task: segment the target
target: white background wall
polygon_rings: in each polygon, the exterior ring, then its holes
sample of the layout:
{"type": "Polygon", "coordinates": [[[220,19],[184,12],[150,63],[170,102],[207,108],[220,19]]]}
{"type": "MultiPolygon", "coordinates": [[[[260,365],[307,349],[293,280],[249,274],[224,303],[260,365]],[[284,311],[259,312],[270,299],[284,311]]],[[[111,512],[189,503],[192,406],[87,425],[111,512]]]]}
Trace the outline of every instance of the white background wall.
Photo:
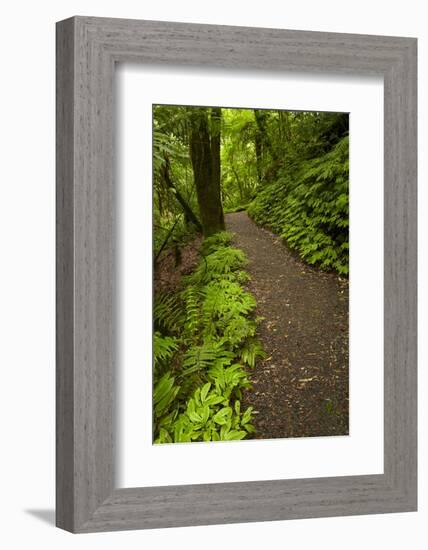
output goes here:
{"type": "MultiPolygon", "coordinates": [[[[0,398],[0,446],[1,474],[0,497],[0,540],[3,548],[37,547],[45,549],[150,548],[232,548],[237,545],[247,548],[355,549],[384,547],[390,549],[426,547],[427,502],[428,488],[426,471],[422,466],[428,462],[426,427],[428,408],[426,399],[427,375],[423,368],[428,355],[422,336],[427,330],[427,287],[420,286],[420,450],[420,509],[419,513],[174,529],[74,536],[53,528],[54,484],[54,92],[54,22],[72,15],[89,15],[346,32],[415,36],[419,38],[420,212],[427,209],[427,164],[423,154],[427,149],[427,61],[428,30],[423,2],[419,0],[395,1],[356,0],[352,2],[308,0],[251,2],[243,0],[194,1],[154,0],[146,2],[127,0],[71,0],[66,3],[50,0],[35,2],[17,0],[2,5],[0,26],[1,56],[0,116],[1,162],[0,237],[1,241],[0,336],[1,393],[0,398]]],[[[423,237],[427,230],[427,216],[420,216],[420,281],[426,280],[428,273],[423,237]]]]}

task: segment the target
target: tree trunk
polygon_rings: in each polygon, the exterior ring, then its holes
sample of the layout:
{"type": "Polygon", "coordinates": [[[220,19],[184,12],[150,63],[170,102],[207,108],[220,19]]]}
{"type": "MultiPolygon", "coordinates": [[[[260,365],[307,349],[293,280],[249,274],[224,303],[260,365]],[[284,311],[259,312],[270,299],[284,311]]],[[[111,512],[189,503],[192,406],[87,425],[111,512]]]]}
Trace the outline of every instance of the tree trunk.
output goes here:
{"type": "Polygon", "coordinates": [[[272,160],[271,164],[263,175],[263,180],[267,181],[271,181],[276,178],[278,169],[280,166],[280,160],[277,151],[271,141],[268,132],[268,112],[264,110],[255,109],[254,114],[258,131],[258,138],[255,139],[256,154],[257,156],[257,148],[260,147],[262,156],[267,151],[268,151],[272,160]],[[257,144],[257,139],[259,140],[259,144],[257,144]]]}
{"type": "Polygon", "coordinates": [[[222,231],[225,229],[223,208],[222,209],[221,190],[221,155],[220,157],[221,149],[221,108],[211,108],[211,151],[213,162],[213,172],[212,176],[213,180],[213,185],[217,191],[217,199],[219,207],[219,223],[222,231]]]}
{"type": "Polygon", "coordinates": [[[240,201],[241,205],[244,199],[244,196],[242,184],[238,174],[237,170],[236,170],[232,159],[231,164],[231,169],[234,175],[238,188],[240,201]]]}
{"type": "Polygon", "coordinates": [[[220,133],[221,109],[212,109],[211,116],[211,133],[210,133],[208,112],[207,108],[189,108],[190,122],[190,155],[192,164],[203,233],[206,238],[225,229],[220,187],[220,133]]]}
{"type": "Polygon", "coordinates": [[[263,179],[263,170],[262,165],[263,167],[262,154],[262,142],[260,134],[259,129],[257,129],[255,135],[255,147],[256,159],[256,163],[258,182],[261,183],[263,179]]]}

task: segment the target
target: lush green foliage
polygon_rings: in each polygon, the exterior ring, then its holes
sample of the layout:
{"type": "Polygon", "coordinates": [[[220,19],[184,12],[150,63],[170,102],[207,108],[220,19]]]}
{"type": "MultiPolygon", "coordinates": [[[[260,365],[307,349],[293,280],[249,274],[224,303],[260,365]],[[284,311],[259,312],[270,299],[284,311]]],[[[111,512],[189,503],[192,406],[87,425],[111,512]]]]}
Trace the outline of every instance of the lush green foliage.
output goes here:
{"type": "MultiPolygon", "coordinates": [[[[301,112],[269,110],[234,109],[222,108],[221,113],[221,137],[221,182],[219,191],[225,213],[246,209],[257,223],[267,226],[282,237],[290,247],[296,249],[305,261],[322,269],[335,270],[342,275],[348,274],[348,181],[349,177],[348,146],[348,115],[343,113],[301,112]]],[[[155,252],[159,251],[164,243],[181,245],[196,228],[189,218],[189,210],[200,219],[200,206],[197,199],[189,152],[192,117],[192,108],[172,106],[154,106],[154,186],[155,252]]]]}
{"type": "Polygon", "coordinates": [[[247,261],[244,254],[230,245],[231,234],[223,232],[204,240],[202,248],[202,258],[196,270],[185,279],[180,293],[158,296],[154,308],[155,333],[154,338],[154,437],[156,443],[230,440],[243,439],[253,431],[251,407],[241,412],[242,389],[250,387],[246,368],[254,366],[256,359],[263,356],[262,348],[255,335],[258,320],[254,318],[255,301],[252,295],[240,285],[249,278],[244,269],[247,261]]]}
{"type": "Polygon", "coordinates": [[[348,194],[349,163],[348,158],[348,137],[344,137],[328,153],[310,160],[305,160],[292,171],[282,171],[278,179],[265,187],[257,196],[248,209],[250,216],[258,223],[267,226],[286,240],[287,244],[298,251],[307,263],[319,266],[323,269],[335,269],[339,274],[348,275],[348,233],[349,217],[348,194]]]}
{"type": "Polygon", "coordinates": [[[271,110],[155,105],[153,112],[153,193],[154,258],[155,270],[164,251],[174,250],[176,267],[180,267],[181,249],[188,245],[196,232],[211,236],[202,242],[200,262],[190,275],[183,277],[178,292],[163,294],[155,288],[154,325],[154,367],[153,430],[156,443],[242,439],[253,432],[251,407],[241,412],[242,391],[250,386],[247,370],[264,354],[256,336],[255,299],[244,287],[249,277],[245,269],[247,260],[243,252],[231,246],[231,235],[224,231],[224,213],[246,210],[256,222],[273,230],[310,265],[348,275],[348,186],[349,172],[348,149],[348,115],[343,113],[301,112],[271,110]]]}
{"type": "Polygon", "coordinates": [[[165,243],[169,246],[176,244],[181,245],[185,242],[194,234],[195,228],[186,215],[179,200],[178,195],[188,205],[189,209],[196,213],[198,212],[192,169],[188,151],[188,126],[185,109],[180,107],[160,106],[155,106],[153,113],[153,211],[154,229],[154,257],[165,243]]]}

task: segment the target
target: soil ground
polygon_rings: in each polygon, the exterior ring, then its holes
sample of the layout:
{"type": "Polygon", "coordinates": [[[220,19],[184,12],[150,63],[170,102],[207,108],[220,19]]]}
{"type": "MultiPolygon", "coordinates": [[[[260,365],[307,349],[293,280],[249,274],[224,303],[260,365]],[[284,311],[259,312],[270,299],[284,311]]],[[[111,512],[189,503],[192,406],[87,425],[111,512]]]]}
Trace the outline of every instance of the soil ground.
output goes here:
{"type": "Polygon", "coordinates": [[[263,439],[291,437],[346,435],[349,430],[348,410],[349,406],[348,347],[348,281],[332,273],[325,273],[304,264],[277,236],[253,223],[244,211],[226,215],[227,230],[234,233],[234,245],[245,252],[249,260],[247,270],[251,277],[248,287],[257,300],[257,314],[265,319],[259,325],[258,335],[268,356],[265,360],[259,360],[251,374],[252,389],[247,391],[242,405],[254,407],[255,417],[256,438],[263,439]]]}

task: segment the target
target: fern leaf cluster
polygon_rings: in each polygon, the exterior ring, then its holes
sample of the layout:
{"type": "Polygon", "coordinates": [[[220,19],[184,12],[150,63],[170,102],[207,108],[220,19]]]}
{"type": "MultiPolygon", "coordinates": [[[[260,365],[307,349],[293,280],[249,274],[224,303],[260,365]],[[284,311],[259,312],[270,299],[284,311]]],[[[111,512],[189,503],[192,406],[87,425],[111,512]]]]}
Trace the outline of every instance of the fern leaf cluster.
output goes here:
{"type": "Polygon", "coordinates": [[[224,231],[206,239],[202,246],[202,258],[194,273],[184,279],[184,287],[177,294],[157,297],[154,309],[154,323],[156,330],[154,337],[154,438],[156,443],[242,439],[253,432],[251,407],[242,412],[240,402],[243,389],[250,387],[247,371],[247,367],[254,367],[257,358],[265,355],[256,337],[257,319],[253,318],[256,304],[253,296],[242,287],[241,283],[249,278],[244,270],[247,260],[243,252],[230,245],[232,236],[224,231]]]}
{"type": "Polygon", "coordinates": [[[249,215],[258,223],[268,227],[285,239],[288,245],[299,252],[301,256],[308,264],[316,265],[325,270],[335,270],[342,275],[347,275],[349,271],[349,250],[348,239],[349,217],[348,192],[349,188],[349,162],[348,158],[349,138],[344,136],[332,150],[320,157],[304,161],[296,168],[288,172],[284,171],[279,179],[262,190],[248,208],[249,215]]]}
{"type": "Polygon", "coordinates": [[[167,336],[162,336],[160,332],[156,331],[153,337],[153,344],[154,366],[157,370],[162,364],[166,363],[171,360],[175,352],[178,348],[177,342],[176,338],[171,337],[167,336]]]}

